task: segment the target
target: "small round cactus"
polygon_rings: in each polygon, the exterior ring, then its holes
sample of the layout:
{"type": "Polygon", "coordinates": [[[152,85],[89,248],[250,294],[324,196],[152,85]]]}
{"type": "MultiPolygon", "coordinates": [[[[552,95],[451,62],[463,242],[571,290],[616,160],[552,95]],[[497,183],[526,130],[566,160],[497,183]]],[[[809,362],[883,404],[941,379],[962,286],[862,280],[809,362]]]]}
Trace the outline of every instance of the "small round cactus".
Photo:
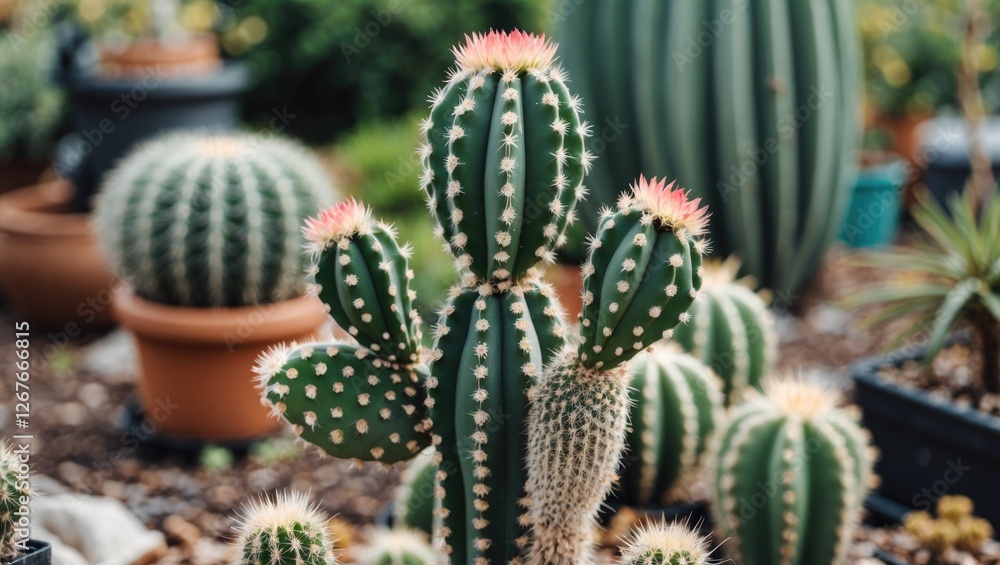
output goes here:
{"type": "Polygon", "coordinates": [[[288,141],[245,134],[213,135],[186,133],[167,133],[139,147],[108,176],[99,195],[94,217],[97,236],[114,271],[132,285],[138,296],[163,304],[197,307],[235,307],[287,300],[302,294],[305,286],[307,258],[300,252],[305,242],[299,224],[334,195],[321,165],[304,149],[288,141]]]}
{"type": "Polygon", "coordinates": [[[758,387],[763,376],[771,373],[777,358],[777,334],[773,327],[773,318],[764,299],[747,286],[747,281],[735,280],[740,265],[738,261],[730,259],[723,262],[712,261],[705,264],[705,276],[698,300],[690,308],[691,321],[676,328],[672,339],[713,369],[723,382],[727,405],[738,403],[745,388],[758,387]]]}
{"type": "Polygon", "coordinates": [[[635,505],[664,504],[685,499],[687,488],[699,472],[711,437],[722,418],[723,399],[717,378],[712,371],[695,358],[670,346],[658,344],[634,358],[631,364],[631,393],[630,428],[627,438],[628,448],[618,492],[619,499],[626,504],[635,505]]]}
{"type": "Polygon", "coordinates": [[[721,535],[731,539],[728,552],[742,565],[829,565],[842,563],[863,510],[863,502],[873,481],[874,452],[867,434],[858,423],[858,414],[838,407],[841,395],[828,384],[815,377],[798,376],[768,377],[762,384],[762,392],[750,391],[745,401],[731,410],[728,423],[718,437],[713,456],[716,467],[712,475],[713,507],[721,535]]]}
{"type": "Polygon", "coordinates": [[[584,193],[582,181],[593,157],[583,147],[590,128],[581,118],[580,100],[569,93],[564,72],[555,65],[556,46],[543,36],[520,32],[492,32],[467,36],[465,44],[455,48],[456,64],[445,87],[433,94],[431,114],[422,124],[427,139],[419,151],[423,164],[422,183],[428,196],[428,205],[461,268],[469,268],[480,280],[520,280],[537,261],[554,261],[554,249],[563,243],[565,228],[572,221],[575,203],[584,193]]]}
{"type": "Polygon", "coordinates": [[[278,493],[273,500],[265,497],[244,507],[238,527],[237,554],[233,565],[338,565],[326,529],[326,519],[316,507],[310,504],[307,495],[300,493],[278,493]]]}
{"type": "Polygon", "coordinates": [[[18,552],[15,529],[18,517],[15,513],[25,506],[30,495],[30,484],[18,458],[9,444],[5,441],[0,443],[0,560],[16,556],[18,552]]]}
{"type": "Polygon", "coordinates": [[[662,522],[641,527],[626,540],[622,552],[621,565],[706,565],[710,562],[709,540],[691,529],[687,524],[676,522],[668,524],[662,522]]]}
{"type": "Polygon", "coordinates": [[[440,565],[444,557],[434,550],[423,533],[403,528],[396,527],[392,529],[377,529],[370,533],[367,543],[354,550],[356,565],[440,565]]]}

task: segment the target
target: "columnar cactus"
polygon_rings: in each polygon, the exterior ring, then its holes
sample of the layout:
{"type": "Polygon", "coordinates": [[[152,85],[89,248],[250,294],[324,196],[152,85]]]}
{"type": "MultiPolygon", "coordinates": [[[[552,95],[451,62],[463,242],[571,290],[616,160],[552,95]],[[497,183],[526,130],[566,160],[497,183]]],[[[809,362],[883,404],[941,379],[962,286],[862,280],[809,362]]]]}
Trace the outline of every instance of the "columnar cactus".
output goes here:
{"type": "Polygon", "coordinates": [[[723,400],[717,377],[702,363],[690,355],[660,343],[635,357],[631,364],[631,396],[630,429],[627,437],[628,453],[618,492],[621,502],[632,505],[666,504],[685,498],[687,488],[700,470],[707,447],[722,418],[723,400]]]}
{"type": "Polygon", "coordinates": [[[439,565],[442,561],[442,556],[431,546],[423,533],[398,527],[391,529],[377,529],[370,533],[367,542],[354,550],[356,565],[439,565]]]}
{"type": "Polygon", "coordinates": [[[394,499],[394,522],[396,526],[423,532],[430,536],[434,535],[435,508],[436,504],[435,493],[436,474],[438,469],[434,459],[434,451],[429,448],[410,461],[402,475],[400,485],[397,489],[394,499]]]}
{"type": "Polygon", "coordinates": [[[319,163],[303,149],[288,141],[242,134],[221,136],[193,133],[169,133],[142,145],[108,177],[99,196],[94,218],[97,236],[115,272],[131,283],[138,295],[152,301],[172,305],[202,307],[233,307],[280,301],[300,296],[304,287],[306,258],[300,253],[305,240],[300,232],[300,222],[330,201],[334,193],[319,163]]]}
{"type": "Polygon", "coordinates": [[[467,35],[465,45],[455,49],[456,64],[445,87],[433,94],[431,116],[422,123],[427,142],[419,149],[423,164],[422,182],[428,197],[428,204],[461,268],[468,268],[481,280],[521,279],[538,260],[554,261],[554,249],[561,244],[566,226],[572,221],[575,202],[584,194],[583,179],[592,157],[584,148],[584,138],[589,135],[589,126],[580,119],[580,101],[567,89],[565,73],[554,64],[556,46],[542,36],[516,32],[467,35]]]}
{"type": "Polygon", "coordinates": [[[700,239],[708,213],[678,187],[661,180],[640,178],[629,195],[621,197],[616,212],[606,211],[584,267],[584,305],[579,346],[566,348],[556,363],[549,366],[534,394],[528,425],[528,458],[530,513],[533,540],[528,563],[574,564],[591,562],[593,557],[589,529],[605,496],[616,479],[628,418],[628,368],[626,362],[654,342],[670,336],[676,324],[688,322],[687,310],[696,299],[703,275],[701,262],[707,243],[700,239]]]}
{"type": "Polygon", "coordinates": [[[15,530],[18,518],[15,514],[21,508],[25,506],[30,495],[30,485],[25,472],[21,470],[21,464],[10,445],[6,442],[0,442],[0,560],[15,557],[18,553],[15,530]]]}
{"type": "Polygon", "coordinates": [[[659,523],[646,525],[635,532],[626,540],[622,552],[621,565],[707,565],[710,561],[709,540],[689,528],[687,524],[675,522],[671,524],[659,523]]]}
{"type": "Polygon", "coordinates": [[[750,391],[744,403],[732,409],[728,423],[719,435],[713,454],[717,466],[712,477],[713,507],[722,536],[731,540],[727,545],[729,554],[742,565],[825,565],[842,563],[861,515],[863,502],[872,481],[873,452],[867,434],[857,423],[857,415],[838,407],[839,395],[828,384],[798,376],[766,379],[762,385],[763,392],[750,391]]]}
{"type": "Polygon", "coordinates": [[[326,519],[316,507],[310,504],[307,496],[301,493],[278,493],[274,499],[265,498],[247,505],[243,510],[238,527],[237,553],[233,565],[337,565],[333,548],[326,531],[326,519]]]}
{"type": "Polygon", "coordinates": [[[777,357],[777,335],[773,325],[773,318],[763,298],[753,291],[746,282],[734,280],[741,264],[731,258],[723,262],[707,262],[704,281],[699,300],[690,309],[691,323],[678,326],[673,337],[676,342],[710,366],[723,381],[727,404],[738,403],[743,390],[752,387],[758,387],[762,378],[773,370],[777,357]]]}
{"type": "Polygon", "coordinates": [[[418,363],[419,319],[411,305],[414,294],[408,284],[414,273],[408,269],[407,252],[399,248],[389,226],[374,220],[367,208],[352,199],[340,203],[306,222],[304,230],[312,262],[308,270],[317,282],[310,289],[322,298],[327,309],[361,344],[346,342],[301,345],[296,347],[277,346],[260,356],[255,372],[265,400],[272,405],[274,412],[291,422],[301,437],[337,457],[393,463],[412,458],[430,443],[430,422],[425,414],[426,393],[424,387],[427,367],[418,363]]]}

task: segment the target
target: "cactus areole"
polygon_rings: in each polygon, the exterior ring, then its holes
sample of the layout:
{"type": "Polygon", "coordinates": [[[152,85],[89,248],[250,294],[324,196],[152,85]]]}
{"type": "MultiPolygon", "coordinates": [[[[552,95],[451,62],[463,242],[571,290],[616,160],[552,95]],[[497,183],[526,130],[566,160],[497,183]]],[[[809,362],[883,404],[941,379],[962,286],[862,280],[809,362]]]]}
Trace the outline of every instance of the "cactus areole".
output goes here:
{"type": "Polygon", "coordinates": [[[591,157],[582,149],[588,128],[580,118],[580,101],[568,93],[565,74],[554,64],[554,45],[540,35],[492,32],[466,37],[446,86],[432,97],[431,116],[423,123],[427,141],[420,147],[429,206],[456,261],[461,280],[445,297],[430,350],[419,348],[420,320],[413,308],[407,247],[399,247],[392,229],[374,219],[361,203],[345,201],[305,223],[315,292],[354,341],[275,348],[261,356],[257,369],[264,398],[306,439],[334,456],[392,463],[412,458],[429,444],[434,445],[435,539],[453,564],[590,563],[594,557],[589,538],[598,508],[614,482],[628,418],[628,360],[684,321],[702,283],[701,256],[708,244],[699,239],[708,213],[683,190],[660,180],[641,178],[615,210],[605,213],[585,270],[587,297],[582,336],[568,338],[561,309],[550,286],[540,280],[535,264],[551,259],[584,189],[582,182],[591,157]]]}

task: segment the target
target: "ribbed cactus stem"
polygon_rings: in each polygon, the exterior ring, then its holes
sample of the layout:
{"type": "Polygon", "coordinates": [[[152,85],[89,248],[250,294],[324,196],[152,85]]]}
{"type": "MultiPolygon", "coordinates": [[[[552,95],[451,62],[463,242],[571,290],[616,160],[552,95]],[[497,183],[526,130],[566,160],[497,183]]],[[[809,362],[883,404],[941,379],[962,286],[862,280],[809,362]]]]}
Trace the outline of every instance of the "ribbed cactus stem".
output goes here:
{"type": "Polygon", "coordinates": [[[435,534],[435,510],[438,505],[435,495],[435,486],[438,468],[435,459],[433,447],[423,451],[408,464],[401,477],[401,482],[394,496],[394,525],[423,532],[430,537],[435,534]]]}
{"type": "Polygon", "coordinates": [[[821,382],[815,377],[787,377],[767,379],[762,385],[763,393],[751,391],[744,403],[734,408],[714,450],[715,470],[712,476],[714,507],[721,535],[732,540],[727,545],[727,552],[743,565],[830,565],[842,563],[861,515],[863,502],[872,481],[873,452],[867,434],[857,423],[858,415],[837,407],[840,395],[826,382],[821,382]]]}
{"type": "Polygon", "coordinates": [[[307,496],[301,493],[279,493],[273,499],[265,498],[249,504],[242,510],[238,527],[237,553],[233,565],[338,565],[326,529],[326,519],[316,507],[310,504],[307,496]]]}
{"type": "Polygon", "coordinates": [[[688,524],[677,522],[669,524],[661,522],[642,526],[626,540],[622,552],[621,565],[706,565],[710,563],[709,540],[691,529],[688,524]]]}
{"type": "Polygon", "coordinates": [[[584,194],[583,179],[592,157],[584,148],[584,137],[589,135],[589,126],[581,120],[580,100],[569,93],[565,73],[554,64],[555,46],[543,36],[515,32],[492,32],[467,36],[465,45],[455,49],[456,65],[445,87],[432,96],[431,116],[422,125],[427,139],[419,151],[423,164],[422,182],[428,197],[428,204],[461,269],[469,268],[481,280],[520,280],[537,261],[554,262],[554,249],[563,243],[566,226],[573,221],[574,204],[584,194]]]}
{"type": "Polygon", "coordinates": [[[528,493],[531,499],[529,514],[532,531],[532,540],[527,562],[531,565],[579,565],[593,563],[595,558],[592,536],[598,509],[618,477],[619,460],[624,444],[624,431],[628,417],[628,395],[629,375],[626,366],[607,371],[583,368],[573,347],[567,347],[553,365],[547,368],[544,378],[533,394],[528,429],[528,493]]]}
{"type": "Polygon", "coordinates": [[[280,301],[298,296],[304,291],[306,258],[301,252],[305,240],[300,232],[300,223],[335,195],[319,163],[303,148],[281,139],[264,139],[249,135],[215,136],[191,133],[170,133],[142,145],[123,161],[106,179],[95,209],[94,222],[99,241],[114,270],[133,286],[138,295],[149,300],[172,305],[203,307],[234,307],[280,301]]]}
{"type": "Polygon", "coordinates": [[[0,443],[0,560],[16,556],[18,552],[15,529],[19,518],[15,513],[25,506],[30,495],[30,484],[21,463],[10,444],[4,441],[0,443]]]}
{"type": "Polygon", "coordinates": [[[354,550],[355,558],[354,565],[441,565],[442,557],[431,545],[423,533],[403,528],[396,527],[392,529],[379,528],[369,533],[369,538],[364,545],[354,550]]]}

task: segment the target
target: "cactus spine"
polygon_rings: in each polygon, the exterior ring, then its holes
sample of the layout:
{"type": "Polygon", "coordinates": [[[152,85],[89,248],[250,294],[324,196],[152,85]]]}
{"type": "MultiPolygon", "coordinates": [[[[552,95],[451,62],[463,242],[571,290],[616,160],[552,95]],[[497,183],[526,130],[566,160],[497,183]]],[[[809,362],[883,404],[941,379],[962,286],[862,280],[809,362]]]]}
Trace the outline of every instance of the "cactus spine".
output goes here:
{"type": "Polygon", "coordinates": [[[687,488],[700,470],[710,439],[722,419],[723,399],[716,376],[704,365],[692,356],[659,343],[637,356],[631,363],[632,406],[627,444],[630,451],[620,484],[619,497],[623,503],[633,505],[667,504],[685,498],[687,488]]]}
{"type": "Polygon", "coordinates": [[[723,382],[727,405],[738,403],[745,388],[758,387],[762,378],[773,370],[777,357],[777,336],[773,326],[773,319],[763,298],[751,290],[752,282],[734,280],[741,264],[731,258],[723,262],[707,262],[705,277],[699,300],[690,309],[691,323],[678,326],[674,335],[674,340],[713,369],[723,382]]]}
{"type": "Polygon", "coordinates": [[[393,463],[410,459],[430,444],[430,422],[424,413],[426,367],[418,363],[419,318],[410,305],[414,295],[408,284],[414,273],[408,269],[407,250],[399,247],[389,227],[373,219],[369,210],[354,200],[344,201],[307,221],[304,230],[312,259],[309,271],[317,281],[310,289],[324,300],[325,308],[362,343],[338,342],[309,344],[293,347],[279,346],[260,356],[255,372],[265,400],[273,406],[274,412],[292,423],[301,437],[337,457],[393,463]]]}
{"type": "Polygon", "coordinates": [[[20,462],[9,444],[4,440],[0,445],[0,560],[15,557],[18,553],[18,548],[15,529],[17,525],[17,517],[14,513],[27,503],[30,493],[30,485],[25,476],[26,472],[22,471],[20,462]]]}
{"type": "Polygon", "coordinates": [[[583,194],[583,179],[592,156],[584,150],[584,137],[590,134],[588,125],[580,119],[580,101],[567,90],[565,73],[554,65],[555,45],[543,37],[516,32],[466,36],[466,45],[455,49],[456,65],[445,87],[433,94],[431,116],[422,123],[427,142],[419,149],[423,164],[422,182],[428,197],[428,205],[439,224],[439,229],[463,269],[468,267],[480,280],[520,280],[538,260],[554,261],[554,249],[563,243],[565,227],[572,221],[575,203],[583,194]]]}
{"type": "Polygon", "coordinates": [[[354,551],[356,565],[439,565],[442,561],[442,556],[434,550],[422,533],[397,527],[392,529],[377,529],[370,533],[368,542],[354,551]]]}
{"type": "Polygon", "coordinates": [[[674,522],[669,524],[661,523],[644,525],[627,539],[622,551],[621,565],[707,565],[709,561],[709,541],[689,528],[687,524],[674,522]]]}
{"type": "Polygon", "coordinates": [[[670,335],[677,323],[687,322],[687,311],[697,296],[702,276],[701,260],[708,243],[698,239],[707,218],[707,211],[672,184],[642,177],[632,188],[632,194],[622,197],[616,212],[606,211],[584,267],[584,305],[579,346],[566,348],[557,362],[549,366],[533,396],[528,425],[528,459],[530,510],[533,540],[528,562],[533,565],[591,563],[594,559],[590,533],[598,508],[617,477],[620,455],[623,448],[628,415],[628,368],[626,362],[651,344],[670,335]]]}
{"type": "Polygon", "coordinates": [[[334,193],[319,163],[303,149],[288,141],[244,135],[219,136],[190,133],[169,133],[141,146],[125,160],[104,183],[93,218],[99,241],[114,270],[131,283],[137,294],[149,300],[171,305],[201,307],[234,307],[280,301],[300,296],[305,284],[303,246],[305,241],[299,229],[301,221],[330,201],[334,193]]]}
{"type": "Polygon", "coordinates": [[[237,554],[233,565],[337,565],[332,546],[326,532],[326,519],[318,509],[310,504],[307,496],[301,493],[279,493],[272,499],[264,498],[245,507],[238,527],[237,554]]]}
{"type": "Polygon", "coordinates": [[[744,403],[733,408],[727,425],[719,436],[714,452],[717,467],[712,477],[714,511],[723,537],[731,538],[728,553],[743,565],[822,565],[842,563],[861,515],[863,502],[872,481],[873,452],[867,434],[857,423],[857,415],[837,407],[840,396],[827,385],[801,376],[765,379],[762,394],[752,390],[744,403]]]}

